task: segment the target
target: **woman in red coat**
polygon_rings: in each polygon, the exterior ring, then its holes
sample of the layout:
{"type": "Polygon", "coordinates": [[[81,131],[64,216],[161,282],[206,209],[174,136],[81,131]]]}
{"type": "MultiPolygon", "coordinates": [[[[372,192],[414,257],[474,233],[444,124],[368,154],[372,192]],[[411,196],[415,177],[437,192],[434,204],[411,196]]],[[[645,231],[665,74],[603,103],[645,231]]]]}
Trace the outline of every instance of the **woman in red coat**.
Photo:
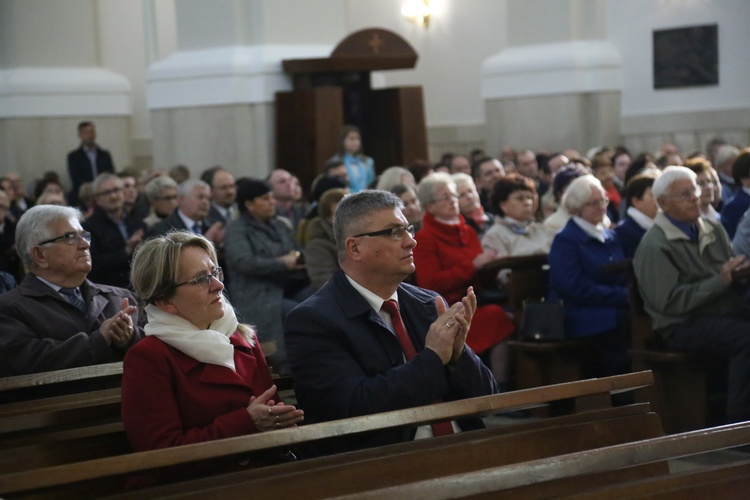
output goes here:
{"type": "MultiPolygon", "coordinates": [[[[417,245],[414,249],[417,285],[441,293],[451,305],[460,300],[467,287],[474,282],[476,271],[496,256],[491,252],[484,252],[476,233],[459,213],[456,185],[449,174],[434,173],[419,182],[418,197],[425,211],[422,228],[416,235],[417,245]]],[[[506,385],[508,381],[508,349],[504,341],[514,330],[514,325],[499,305],[489,304],[478,306],[466,341],[472,349],[479,354],[487,352],[490,367],[499,384],[506,385]]]]}
{"type": "Polygon", "coordinates": [[[233,310],[223,293],[222,274],[212,243],[202,236],[185,232],[175,232],[147,241],[138,248],[132,261],[131,283],[149,321],[143,330],[147,337],[130,349],[124,361],[122,387],[122,414],[124,427],[134,450],[141,451],[201,442],[294,426],[303,420],[302,411],[281,402],[271,379],[267,364],[253,331],[247,326],[238,324],[233,310]]]}

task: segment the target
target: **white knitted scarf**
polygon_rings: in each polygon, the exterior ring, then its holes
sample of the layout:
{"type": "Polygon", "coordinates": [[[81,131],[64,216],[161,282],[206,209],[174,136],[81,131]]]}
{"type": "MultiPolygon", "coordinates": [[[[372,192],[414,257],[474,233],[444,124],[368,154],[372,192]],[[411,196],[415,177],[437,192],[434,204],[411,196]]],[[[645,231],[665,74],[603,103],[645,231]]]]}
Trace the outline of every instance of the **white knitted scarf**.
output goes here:
{"type": "Polygon", "coordinates": [[[153,304],[149,304],[145,309],[148,321],[144,328],[145,336],[154,336],[179,351],[201,362],[229,367],[235,372],[234,357],[234,349],[229,339],[239,326],[233,308],[223,298],[222,303],[224,314],[221,318],[211,323],[210,329],[200,330],[190,322],[176,315],[163,311],[153,304]]]}

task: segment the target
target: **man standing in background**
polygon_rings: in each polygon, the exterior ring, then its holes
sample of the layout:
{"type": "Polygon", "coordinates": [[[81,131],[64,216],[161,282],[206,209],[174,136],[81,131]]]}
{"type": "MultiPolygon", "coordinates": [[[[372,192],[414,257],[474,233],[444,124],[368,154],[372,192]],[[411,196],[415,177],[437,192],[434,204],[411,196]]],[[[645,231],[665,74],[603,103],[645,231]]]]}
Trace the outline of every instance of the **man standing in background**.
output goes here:
{"type": "Polygon", "coordinates": [[[78,124],[78,135],[81,141],[79,148],[69,153],[67,159],[68,173],[73,187],[68,195],[69,203],[74,206],[78,205],[78,192],[81,185],[86,182],[91,182],[100,174],[106,172],[114,172],[114,165],[110,153],[106,150],[100,148],[96,143],[96,130],[94,124],[88,120],[78,124]]]}

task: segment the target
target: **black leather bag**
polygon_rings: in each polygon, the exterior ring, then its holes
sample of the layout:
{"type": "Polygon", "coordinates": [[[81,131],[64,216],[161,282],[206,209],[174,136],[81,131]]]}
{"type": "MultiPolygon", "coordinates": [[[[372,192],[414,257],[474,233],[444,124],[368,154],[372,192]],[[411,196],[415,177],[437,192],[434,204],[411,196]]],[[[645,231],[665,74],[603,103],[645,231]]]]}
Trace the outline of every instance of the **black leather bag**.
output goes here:
{"type": "Polygon", "coordinates": [[[562,300],[556,301],[528,301],[524,303],[523,319],[520,334],[521,340],[536,341],[561,341],[565,339],[564,330],[564,308],[562,300]]]}

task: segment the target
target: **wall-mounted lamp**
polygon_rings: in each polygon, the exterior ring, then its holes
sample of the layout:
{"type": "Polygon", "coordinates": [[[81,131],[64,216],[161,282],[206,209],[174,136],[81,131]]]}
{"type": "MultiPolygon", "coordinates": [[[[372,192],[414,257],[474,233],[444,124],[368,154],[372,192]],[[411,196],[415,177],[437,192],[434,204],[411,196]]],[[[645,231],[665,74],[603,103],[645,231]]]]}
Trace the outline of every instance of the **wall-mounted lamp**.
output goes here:
{"type": "Polygon", "coordinates": [[[402,15],[419,26],[428,27],[432,11],[429,4],[429,0],[408,0],[403,6],[401,10],[402,15]]]}

